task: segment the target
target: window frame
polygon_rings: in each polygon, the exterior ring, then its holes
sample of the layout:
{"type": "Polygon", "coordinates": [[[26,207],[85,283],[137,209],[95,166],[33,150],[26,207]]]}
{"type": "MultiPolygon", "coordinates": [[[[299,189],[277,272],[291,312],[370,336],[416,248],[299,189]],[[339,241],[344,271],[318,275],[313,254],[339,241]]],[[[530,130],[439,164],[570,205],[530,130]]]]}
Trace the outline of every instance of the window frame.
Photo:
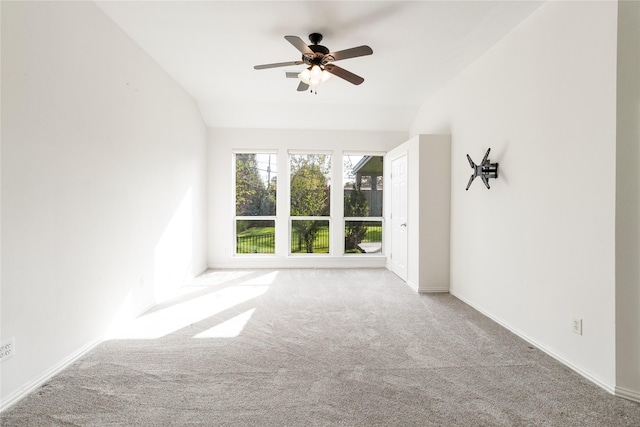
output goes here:
{"type": "MultiPolygon", "coordinates": [[[[342,249],[342,256],[351,257],[360,257],[364,256],[368,257],[385,255],[384,234],[385,227],[384,214],[384,201],[381,205],[381,216],[375,216],[359,217],[345,216],[344,210],[341,223],[342,239],[343,244],[342,249]],[[373,222],[380,223],[381,230],[380,231],[380,248],[379,252],[369,253],[346,253],[347,248],[345,244],[346,240],[346,226],[348,222],[355,222],[353,221],[366,222],[373,222]]],[[[350,156],[360,156],[381,157],[383,167],[380,176],[384,178],[384,168],[386,152],[356,151],[343,151],[341,162],[342,167],[341,172],[341,201],[343,207],[345,200],[345,186],[347,182],[345,179],[346,172],[344,168],[344,158],[350,156]]],[[[383,193],[382,200],[384,200],[384,179],[383,182],[383,193]]]]}
{"type": "Polygon", "coordinates": [[[306,150],[290,149],[287,152],[287,208],[288,228],[287,251],[289,257],[313,257],[332,256],[334,252],[332,240],[333,232],[334,193],[334,177],[335,163],[336,153],[332,150],[316,150],[310,149],[306,150]],[[328,174],[329,184],[329,216],[295,216],[291,214],[291,189],[292,167],[291,157],[295,155],[324,155],[330,157],[329,164],[330,169],[328,174]],[[329,249],[327,253],[309,253],[305,252],[299,253],[292,251],[293,231],[293,221],[301,221],[305,220],[314,221],[328,221],[328,236],[329,240],[328,245],[329,249]]]}
{"type": "Polygon", "coordinates": [[[279,245],[277,236],[278,218],[278,209],[279,188],[281,185],[278,170],[278,160],[280,156],[279,150],[275,149],[270,150],[250,149],[234,149],[232,152],[232,210],[232,219],[233,257],[252,257],[256,256],[263,257],[276,257],[279,245]],[[263,154],[274,155],[276,161],[275,170],[276,182],[275,215],[261,215],[253,216],[237,215],[237,154],[263,154]],[[273,221],[274,227],[274,248],[272,253],[239,253],[237,241],[238,237],[237,225],[238,221],[273,221]]]}

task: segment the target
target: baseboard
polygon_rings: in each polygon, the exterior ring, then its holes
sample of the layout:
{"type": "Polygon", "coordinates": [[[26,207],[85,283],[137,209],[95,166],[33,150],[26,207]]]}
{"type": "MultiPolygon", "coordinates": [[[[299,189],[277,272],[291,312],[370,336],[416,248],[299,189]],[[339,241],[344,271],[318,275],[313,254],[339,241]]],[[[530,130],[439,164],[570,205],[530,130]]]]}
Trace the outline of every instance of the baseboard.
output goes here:
{"type": "Polygon", "coordinates": [[[416,284],[411,281],[408,280],[404,283],[406,283],[406,285],[410,287],[413,291],[418,292],[419,292],[419,288],[417,284],[416,284]]]}
{"type": "Polygon", "coordinates": [[[447,287],[444,287],[440,288],[426,288],[418,289],[418,292],[422,294],[431,293],[447,293],[449,292],[449,288],[447,287]]]}
{"type": "Polygon", "coordinates": [[[616,387],[615,390],[615,395],[626,399],[640,403],[640,392],[636,391],[629,390],[622,387],[616,387]]]}
{"type": "Polygon", "coordinates": [[[532,345],[563,364],[609,393],[617,396],[616,387],[604,381],[587,371],[577,366],[562,356],[549,349],[544,345],[534,339],[501,319],[491,314],[482,308],[461,297],[454,292],[449,291],[452,295],[505,328],[532,345]]]}
{"type": "Polygon", "coordinates": [[[449,287],[438,287],[426,288],[422,288],[417,284],[411,281],[406,281],[406,283],[410,288],[416,292],[421,294],[434,293],[448,293],[449,291],[449,287]]]}
{"type": "Polygon", "coordinates": [[[154,301],[140,308],[134,313],[133,318],[134,319],[138,318],[146,313],[158,304],[159,302],[154,301]]]}
{"type": "Polygon", "coordinates": [[[103,341],[101,337],[88,343],[34,379],[24,385],[5,398],[4,397],[0,403],[0,412],[4,411],[18,402],[39,387],[48,381],[54,376],[63,370],[90,351],[103,341]]]}
{"type": "Polygon", "coordinates": [[[261,256],[243,255],[231,257],[226,260],[216,261],[210,261],[208,265],[208,269],[241,269],[245,268],[249,269],[272,268],[276,269],[307,268],[345,268],[349,269],[356,268],[386,268],[386,256],[377,254],[358,256],[359,255],[334,256],[321,254],[315,255],[300,254],[284,257],[268,255],[261,256]]]}

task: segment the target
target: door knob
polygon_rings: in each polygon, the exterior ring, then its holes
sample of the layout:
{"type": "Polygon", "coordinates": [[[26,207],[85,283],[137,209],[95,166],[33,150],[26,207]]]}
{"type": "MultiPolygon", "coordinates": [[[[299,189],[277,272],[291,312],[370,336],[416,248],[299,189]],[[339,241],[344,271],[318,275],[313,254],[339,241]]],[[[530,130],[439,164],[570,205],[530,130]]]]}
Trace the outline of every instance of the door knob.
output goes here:
{"type": "Polygon", "coordinates": [[[402,226],[406,227],[408,225],[405,223],[399,225],[402,226]]]}

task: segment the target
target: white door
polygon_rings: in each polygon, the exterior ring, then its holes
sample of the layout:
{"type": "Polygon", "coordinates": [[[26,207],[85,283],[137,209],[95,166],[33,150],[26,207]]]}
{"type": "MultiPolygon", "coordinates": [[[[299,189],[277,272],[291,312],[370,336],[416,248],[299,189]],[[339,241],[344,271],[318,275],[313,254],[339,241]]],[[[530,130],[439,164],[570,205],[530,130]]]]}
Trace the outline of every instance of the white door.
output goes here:
{"type": "Polygon", "coordinates": [[[407,175],[407,155],[403,156],[393,160],[391,164],[391,270],[402,279],[407,281],[407,175]]]}

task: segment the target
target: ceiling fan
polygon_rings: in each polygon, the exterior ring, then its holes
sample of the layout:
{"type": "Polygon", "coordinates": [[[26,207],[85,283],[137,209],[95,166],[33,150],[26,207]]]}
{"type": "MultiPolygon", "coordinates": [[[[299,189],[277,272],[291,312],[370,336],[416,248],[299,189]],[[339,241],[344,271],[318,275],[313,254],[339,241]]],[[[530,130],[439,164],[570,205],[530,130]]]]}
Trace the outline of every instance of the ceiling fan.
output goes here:
{"type": "Polygon", "coordinates": [[[369,55],[373,53],[372,49],[368,46],[364,45],[331,53],[327,47],[317,44],[322,40],[323,36],[318,33],[312,33],[308,36],[312,44],[307,45],[300,37],[288,35],[284,38],[303,54],[301,60],[286,62],[258,65],[253,68],[257,70],[296,65],[306,64],[308,67],[300,73],[287,73],[287,77],[298,78],[301,80],[297,89],[299,91],[305,91],[310,88],[312,92],[316,92],[318,85],[324,83],[333,75],[337,76],[355,85],[361,84],[365,79],[336,65],[332,62],[345,59],[369,55]]]}

